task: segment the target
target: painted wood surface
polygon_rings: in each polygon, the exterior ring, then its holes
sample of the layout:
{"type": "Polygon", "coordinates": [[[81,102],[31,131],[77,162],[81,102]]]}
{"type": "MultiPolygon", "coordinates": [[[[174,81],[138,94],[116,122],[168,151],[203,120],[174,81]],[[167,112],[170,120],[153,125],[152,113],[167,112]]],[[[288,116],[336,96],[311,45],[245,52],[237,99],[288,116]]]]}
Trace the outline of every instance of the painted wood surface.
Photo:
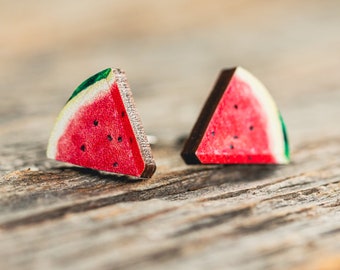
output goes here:
{"type": "Polygon", "coordinates": [[[30,0],[23,3],[1,1],[0,18],[0,259],[0,269],[283,269],[340,269],[340,127],[339,123],[340,107],[339,47],[340,39],[338,33],[340,5],[337,1],[243,1],[161,1],[82,1],[81,5],[64,0],[53,3],[30,0]],[[138,110],[147,133],[157,136],[158,142],[151,147],[157,164],[157,173],[149,180],[137,181],[65,165],[46,158],[45,154],[48,137],[56,117],[73,90],[83,79],[108,66],[123,68],[127,72],[138,110]],[[188,135],[220,69],[242,65],[263,81],[275,99],[286,122],[290,139],[292,163],[287,166],[187,166],[179,157],[184,138],[188,135]]]}

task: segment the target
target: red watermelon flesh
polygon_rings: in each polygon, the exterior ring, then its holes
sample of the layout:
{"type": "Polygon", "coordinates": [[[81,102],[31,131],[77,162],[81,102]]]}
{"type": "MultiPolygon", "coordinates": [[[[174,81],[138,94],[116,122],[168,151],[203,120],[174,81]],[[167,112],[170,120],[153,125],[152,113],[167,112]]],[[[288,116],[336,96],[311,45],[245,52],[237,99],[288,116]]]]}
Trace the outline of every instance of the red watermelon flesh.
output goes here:
{"type": "Polygon", "coordinates": [[[133,101],[131,91],[127,83],[125,73],[118,69],[113,69],[109,68],[96,74],[85,81],[77,87],[63,109],[60,113],[50,137],[47,152],[47,156],[54,159],[93,169],[134,176],[145,178],[151,177],[154,172],[156,167],[152,157],[151,150],[145,134],[138,114],[133,101]]]}
{"type": "Polygon", "coordinates": [[[289,158],[289,151],[287,137],[284,123],[280,114],[274,102],[265,88],[257,79],[248,72],[241,68],[222,71],[213,91],[208,99],[182,152],[182,156],[188,164],[274,164],[288,163],[289,158]]]}
{"type": "Polygon", "coordinates": [[[267,118],[258,100],[253,98],[251,88],[246,82],[239,80],[237,76],[233,76],[216,109],[214,114],[211,119],[201,142],[196,152],[197,156],[202,163],[218,163],[222,164],[227,163],[275,163],[275,158],[271,153],[267,133],[267,118]]]}
{"type": "Polygon", "coordinates": [[[122,102],[116,82],[110,89],[108,94],[88,105],[82,107],[71,121],[65,132],[59,141],[56,159],[86,167],[112,172],[118,172],[130,175],[141,175],[144,169],[145,165],[129,120],[122,102]]]}

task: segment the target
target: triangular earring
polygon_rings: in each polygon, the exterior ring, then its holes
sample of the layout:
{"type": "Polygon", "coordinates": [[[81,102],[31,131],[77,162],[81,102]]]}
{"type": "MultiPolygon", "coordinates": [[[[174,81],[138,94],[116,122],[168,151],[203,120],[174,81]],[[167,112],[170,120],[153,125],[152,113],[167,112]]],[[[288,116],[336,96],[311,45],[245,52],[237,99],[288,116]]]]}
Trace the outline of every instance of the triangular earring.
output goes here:
{"type": "Polygon", "coordinates": [[[224,70],[220,74],[212,92],[208,98],[194,127],[186,143],[182,152],[182,156],[187,164],[284,164],[289,162],[289,149],[286,128],[280,113],[274,101],[265,87],[260,81],[247,71],[240,67],[224,70]]]}
{"type": "Polygon", "coordinates": [[[129,86],[124,72],[118,69],[108,68],[96,74],[85,81],[75,90],[60,113],[50,137],[47,152],[48,157],[54,159],[93,169],[128,175],[144,178],[150,178],[155,171],[156,166],[151,153],[151,149],[135,106],[129,86]]]}

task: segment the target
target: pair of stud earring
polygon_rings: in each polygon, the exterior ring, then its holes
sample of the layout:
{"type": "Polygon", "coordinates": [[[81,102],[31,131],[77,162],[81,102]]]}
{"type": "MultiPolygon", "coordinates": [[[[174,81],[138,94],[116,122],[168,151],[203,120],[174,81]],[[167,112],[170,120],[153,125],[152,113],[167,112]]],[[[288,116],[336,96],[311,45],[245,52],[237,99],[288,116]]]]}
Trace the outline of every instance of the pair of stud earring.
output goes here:
{"type": "MultiPolygon", "coordinates": [[[[77,87],[59,114],[49,140],[47,152],[47,157],[87,168],[142,178],[150,178],[156,170],[156,165],[153,159],[149,142],[146,136],[129,87],[125,73],[119,69],[108,68],[87,79],[77,87]]],[[[289,149],[285,125],[282,117],[274,101],[262,83],[250,73],[241,67],[235,67],[221,72],[189,136],[181,153],[182,157],[187,164],[284,164],[289,162],[289,149]]]]}

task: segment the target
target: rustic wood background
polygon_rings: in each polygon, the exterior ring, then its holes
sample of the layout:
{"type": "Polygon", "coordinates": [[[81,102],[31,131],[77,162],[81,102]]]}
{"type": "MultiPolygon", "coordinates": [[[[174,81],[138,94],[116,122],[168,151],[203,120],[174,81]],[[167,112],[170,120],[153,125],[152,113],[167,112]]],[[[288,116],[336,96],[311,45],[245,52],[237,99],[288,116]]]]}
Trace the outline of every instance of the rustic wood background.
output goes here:
{"type": "Polygon", "coordinates": [[[0,0],[0,269],[340,269],[340,32],[340,1],[294,0],[280,1],[251,0],[235,1],[214,0],[130,1],[117,0],[77,1],[14,1],[0,0]],[[146,181],[132,181],[124,177],[105,175],[55,162],[45,157],[45,148],[55,117],[75,87],[88,76],[108,66],[123,68],[126,72],[147,133],[158,136],[158,144],[152,147],[158,167],[155,177],[146,181]],[[183,136],[188,134],[221,68],[241,65],[250,70],[267,85],[278,104],[286,121],[292,149],[292,163],[286,166],[186,166],[179,156],[183,136]]]}

